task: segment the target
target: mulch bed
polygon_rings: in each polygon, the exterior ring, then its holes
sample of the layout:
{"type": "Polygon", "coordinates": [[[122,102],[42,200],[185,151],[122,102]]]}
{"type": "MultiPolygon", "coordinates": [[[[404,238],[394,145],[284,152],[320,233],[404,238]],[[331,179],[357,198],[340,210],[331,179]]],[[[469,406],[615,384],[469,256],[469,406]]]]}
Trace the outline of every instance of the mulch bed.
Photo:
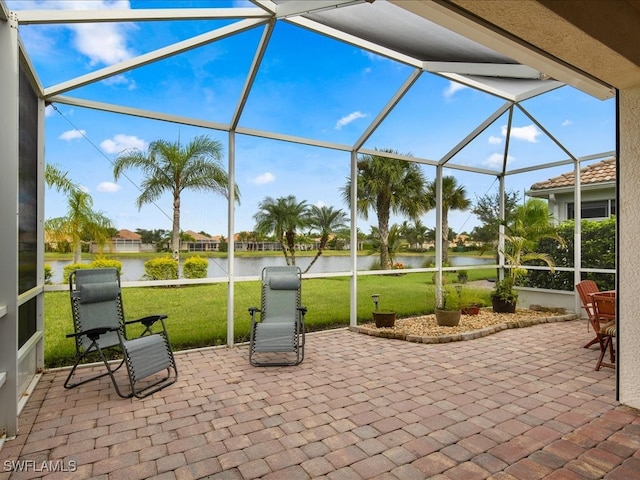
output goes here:
{"type": "Polygon", "coordinates": [[[514,314],[503,314],[493,313],[491,308],[481,310],[478,315],[462,315],[459,326],[449,327],[438,326],[435,319],[435,315],[427,315],[400,319],[396,320],[394,327],[384,328],[377,328],[373,322],[348,328],[353,331],[374,336],[397,339],[421,343],[445,343],[455,341],[469,340],[482,337],[510,328],[520,328],[545,323],[561,322],[574,320],[580,318],[575,313],[559,313],[526,309],[518,309],[514,314]]]}

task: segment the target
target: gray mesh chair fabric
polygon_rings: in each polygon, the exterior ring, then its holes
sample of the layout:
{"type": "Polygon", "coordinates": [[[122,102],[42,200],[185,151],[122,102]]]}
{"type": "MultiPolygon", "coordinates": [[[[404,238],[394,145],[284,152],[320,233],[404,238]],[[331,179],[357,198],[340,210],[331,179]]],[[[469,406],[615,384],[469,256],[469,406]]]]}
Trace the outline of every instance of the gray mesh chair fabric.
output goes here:
{"type": "Polygon", "coordinates": [[[301,272],[299,268],[294,266],[281,267],[265,267],[262,272],[261,281],[261,308],[249,307],[251,318],[250,345],[249,361],[251,365],[258,366],[298,365],[304,360],[304,338],[305,332],[304,319],[307,309],[301,305],[301,272]]]}
{"type": "Polygon", "coordinates": [[[71,305],[75,333],[68,334],[66,338],[74,338],[76,346],[75,362],[64,384],[64,388],[73,388],[106,376],[110,377],[118,395],[124,398],[136,397],[143,398],[177,381],[177,370],[164,321],[167,315],[154,315],[131,321],[125,321],[123,308],[119,275],[117,269],[109,268],[77,270],[71,274],[69,280],[71,305]],[[105,371],[76,380],[79,375],[76,368],[86,361],[96,357],[104,363],[105,371]],[[124,364],[126,368],[130,392],[123,392],[115,378],[115,374],[124,364]],[[127,339],[126,327],[139,322],[145,328],[139,338],[127,339]],[[113,354],[114,350],[121,361],[114,367],[108,360],[113,354]]]}

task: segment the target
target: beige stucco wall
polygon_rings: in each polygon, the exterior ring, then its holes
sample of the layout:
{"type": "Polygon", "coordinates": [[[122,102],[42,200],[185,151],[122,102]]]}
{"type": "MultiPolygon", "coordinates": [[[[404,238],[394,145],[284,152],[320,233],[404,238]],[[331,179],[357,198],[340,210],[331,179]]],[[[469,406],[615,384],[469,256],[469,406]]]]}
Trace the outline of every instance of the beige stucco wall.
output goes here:
{"type": "Polygon", "coordinates": [[[620,91],[620,126],[620,161],[618,169],[619,187],[619,219],[618,223],[619,245],[618,255],[619,335],[618,361],[619,375],[619,396],[621,403],[640,409],[640,255],[639,248],[640,216],[637,209],[640,204],[640,142],[640,86],[620,91]]]}

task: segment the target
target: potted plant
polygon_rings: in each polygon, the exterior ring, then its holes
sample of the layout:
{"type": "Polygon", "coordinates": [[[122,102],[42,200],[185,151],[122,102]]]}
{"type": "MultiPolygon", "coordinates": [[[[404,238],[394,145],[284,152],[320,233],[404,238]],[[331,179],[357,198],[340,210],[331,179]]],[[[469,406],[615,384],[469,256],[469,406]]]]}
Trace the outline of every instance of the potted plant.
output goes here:
{"type": "Polygon", "coordinates": [[[375,309],[372,313],[376,328],[387,328],[395,326],[396,312],[390,311],[379,311],[379,294],[373,294],[372,297],[375,307],[375,309]]]}
{"type": "Polygon", "coordinates": [[[466,289],[462,291],[460,297],[460,303],[461,313],[464,315],[478,315],[481,307],[485,306],[485,300],[475,292],[466,289]]]}
{"type": "Polygon", "coordinates": [[[522,267],[525,262],[537,260],[546,263],[550,268],[552,274],[555,270],[555,265],[552,258],[547,254],[530,251],[527,247],[531,246],[532,242],[521,236],[511,235],[505,235],[505,246],[503,250],[505,262],[509,267],[504,278],[500,280],[496,281],[492,295],[492,301],[493,311],[497,313],[514,313],[516,309],[518,294],[514,287],[519,279],[527,274],[527,270],[522,267]]]}
{"type": "Polygon", "coordinates": [[[440,302],[439,303],[435,310],[436,321],[439,326],[457,326],[459,323],[461,314],[460,303],[461,286],[456,287],[456,293],[450,288],[443,288],[440,302]]]}
{"type": "Polygon", "coordinates": [[[493,311],[496,313],[514,313],[516,309],[518,293],[514,288],[514,278],[510,275],[496,282],[491,296],[493,311]]]}

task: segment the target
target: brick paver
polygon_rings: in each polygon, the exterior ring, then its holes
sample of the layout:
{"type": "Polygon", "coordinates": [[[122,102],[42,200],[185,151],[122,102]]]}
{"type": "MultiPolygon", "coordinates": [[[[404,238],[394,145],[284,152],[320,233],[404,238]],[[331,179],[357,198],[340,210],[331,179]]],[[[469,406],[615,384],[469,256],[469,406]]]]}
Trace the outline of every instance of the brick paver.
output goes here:
{"type": "Polygon", "coordinates": [[[46,372],[21,414],[19,436],[6,441],[0,453],[0,480],[27,478],[130,478],[187,479],[206,478],[245,479],[255,478],[388,479],[575,479],[596,478],[640,480],[640,412],[615,403],[615,373],[609,369],[593,371],[598,350],[582,348],[589,334],[582,321],[568,321],[508,330],[468,341],[439,344],[414,343],[363,335],[343,329],[307,335],[305,361],[298,367],[255,368],[248,365],[247,347],[205,349],[176,353],[180,377],[177,383],[144,400],[120,399],[108,381],[97,381],[72,390],[64,390],[65,370],[46,372]],[[76,473],[51,471],[54,467],[77,468],[76,473]]]}

